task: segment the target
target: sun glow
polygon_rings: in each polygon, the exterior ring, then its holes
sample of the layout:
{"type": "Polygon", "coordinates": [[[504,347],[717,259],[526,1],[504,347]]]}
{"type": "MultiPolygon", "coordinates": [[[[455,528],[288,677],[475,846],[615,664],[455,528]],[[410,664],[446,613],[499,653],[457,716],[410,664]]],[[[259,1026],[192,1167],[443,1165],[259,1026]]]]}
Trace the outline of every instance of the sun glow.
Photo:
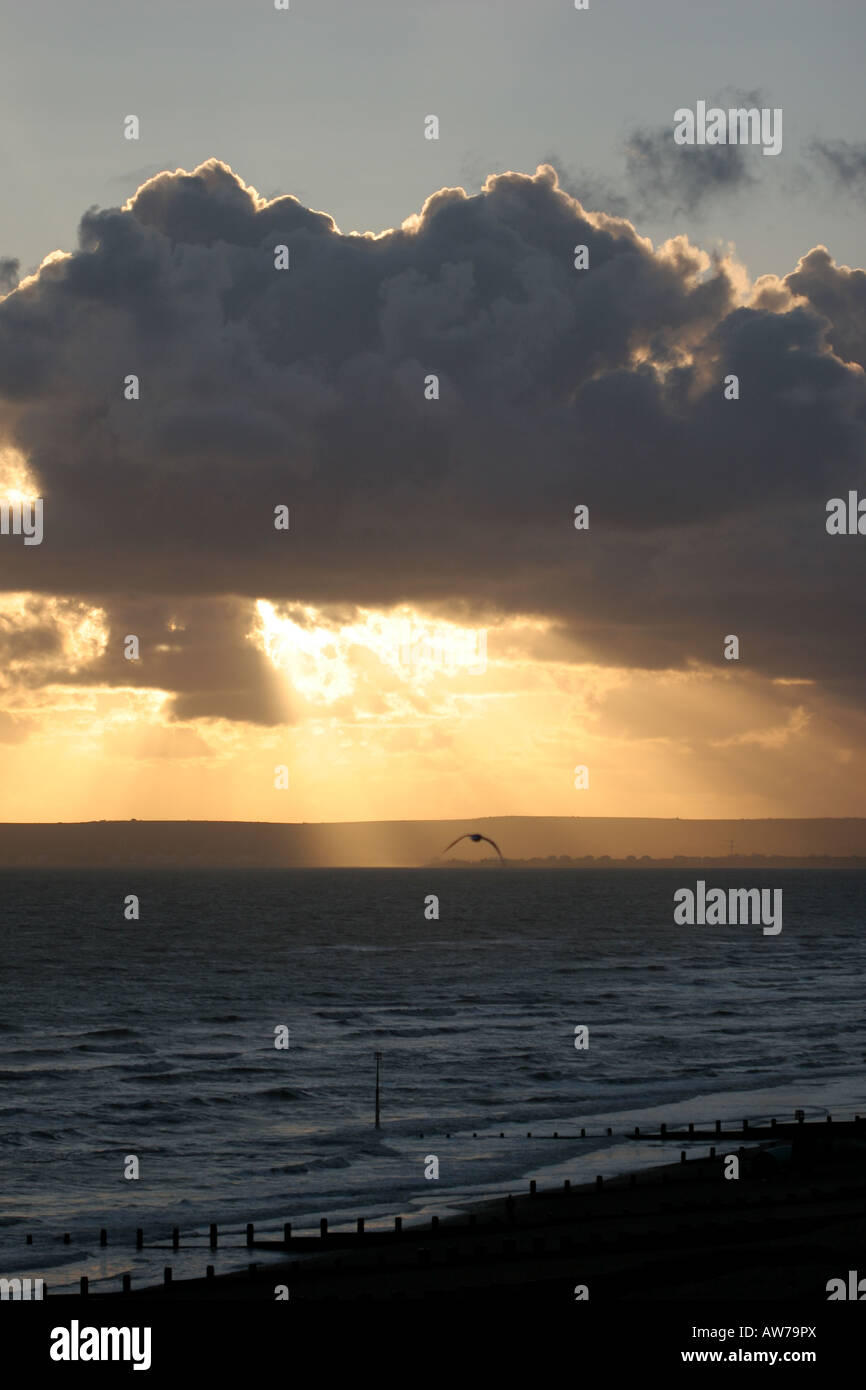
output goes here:
{"type": "Polygon", "coordinates": [[[296,691],[311,703],[329,705],[352,695],[372,674],[370,658],[376,658],[378,679],[386,685],[403,685],[423,689],[437,678],[461,673],[484,674],[487,666],[487,629],[471,629],[457,624],[423,617],[406,605],[386,613],[361,609],[350,623],[330,619],[313,608],[301,605],[284,612],[262,599],[256,605],[258,625],[251,635],[278,670],[284,671],[296,691]]]}
{"type": "Polygon", "coordinates": [[[35,497],[38,491],[36,483],[29,469],[25,456],[17,449],[11,446],[0,446],[0,500],[12,503],[29,501],[35,497]]]}

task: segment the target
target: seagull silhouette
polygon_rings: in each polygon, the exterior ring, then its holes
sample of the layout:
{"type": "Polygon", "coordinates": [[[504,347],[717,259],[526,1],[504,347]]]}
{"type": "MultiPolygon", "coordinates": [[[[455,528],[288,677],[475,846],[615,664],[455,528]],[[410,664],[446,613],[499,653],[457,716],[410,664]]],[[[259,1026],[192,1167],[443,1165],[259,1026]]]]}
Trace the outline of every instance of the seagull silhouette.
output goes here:
{"type": "Polygon", "coordinates": [[[504,864],[504,859],[498,846],[495,841],[486,836],[479,833],[468,833],[458,837],[441,852],[444,853],[463,839],[467,838],[476,843],[481,841],[485,841],[493,846],[499,856],[501,862],[504,864]]]}

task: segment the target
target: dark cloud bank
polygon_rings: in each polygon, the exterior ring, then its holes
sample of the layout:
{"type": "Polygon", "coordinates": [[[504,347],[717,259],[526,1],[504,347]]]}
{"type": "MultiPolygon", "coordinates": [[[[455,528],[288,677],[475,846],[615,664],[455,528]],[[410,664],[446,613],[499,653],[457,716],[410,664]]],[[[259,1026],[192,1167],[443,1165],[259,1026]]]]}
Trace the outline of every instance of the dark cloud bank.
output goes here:
{"type": "Polygon", "coordinates": [[[559,189],[552,169],[492,177],[478,197],[448,188],[431,197],[414,224],[379,237],[342,235],[327,216],[286,197],[260,205],[227,167],[213,160],[192,174],[161,174],[142,187],[127,210],[88,211],[80,224],[80,249],[0,301],[0,439],[24,450],[45,499],[45,540],[36,548],[8,536],[0,542],[0,585],[93,599],[108,608],[118,639],[94,678],[132,679],[116,651],[123,631],[163,643],[166,619],[182,610],[195,616],[160,663],[158,684],[181,693],[176,713],[275,718],[259,660],[244,642],[249,600],[258,596],[340,606],[415,601],[471,620],[515,611],[547,615],[592,659],[652,667],[719,659],[723,635],[738,632],[751,668],[775,675],[819,678],[854,698],[860,687],[865,537],[828,537],[824,525],[827,499],[864,487],[866,278],[813,249],[785,282],[763,281],[749,308],[741,306],[725,265],[702,269],[698,252],[680,241],[654,252],[627,222],[589,213],[559,189]],[[590,506],[590,531],[575,532],[571,517],[578,502],[590,506]],[[291,532],[273,530],[273,508],[291,506],[291,532]],[[141,400],[124,401],[123,379],[140,376],[141,400]],[[424,378],[439,375],[441,398],[424,400],[424,378]],[[739,375],[740,400],[724,400],[723,380],[739,375]],[[290,270],[274,270],[274,246],[290,249],[290,270]],[[589,246],[590,269],[574,269],[576,244],[589,246]]]}

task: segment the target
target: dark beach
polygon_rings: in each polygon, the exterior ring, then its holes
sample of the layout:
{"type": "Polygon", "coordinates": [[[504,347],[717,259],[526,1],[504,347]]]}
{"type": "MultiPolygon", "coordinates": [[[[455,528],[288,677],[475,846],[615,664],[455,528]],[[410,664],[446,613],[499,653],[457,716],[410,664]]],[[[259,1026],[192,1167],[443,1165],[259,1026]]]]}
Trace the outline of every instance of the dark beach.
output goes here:
{"type": "MultiPolygon", "coordinates": [[[[472,1303],[528,1299],[549,1305],[574,1301],[582,1284],[593,1301],[657,1300],[797,1300],[826,1303],[828,1282],[862,1266],[866,1221],[866,1121],[852,1123],[793,1125],[723,1136],[715,1157],[701,1156],[596,1184],[548,1189],[485,1202],[457,1218],[399,1232],[335,1230],[322,1237],[292,1237],[286,1261],[256,1263],[256,1250],[287,1248],[264,1240],[250,1251],[250,1270],[91,1299],[273,1301],[280,1285],[286,1286],[291,1301],[431,1299],[472,1303]],[[755,1140],[791,1147],[779,1160],[752,1146],[755,1140]],[[735,1180],[724,1177],[725,1155],[739,1154],[741,1175],[735,1180]]],[[[666,1135],[676,1152],[678,1134],[666,1135]]]]}

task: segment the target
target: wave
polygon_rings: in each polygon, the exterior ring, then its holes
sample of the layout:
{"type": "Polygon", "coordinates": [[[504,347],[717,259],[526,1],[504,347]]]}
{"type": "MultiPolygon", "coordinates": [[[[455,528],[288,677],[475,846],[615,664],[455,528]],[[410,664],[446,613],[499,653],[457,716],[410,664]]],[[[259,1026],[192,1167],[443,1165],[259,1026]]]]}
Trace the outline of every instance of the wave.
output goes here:
{"type": "Polygon", "coordinates": [[[21,1080],[25,1078],[29,1081],[44,1078],[56,1078],[61,1070],[56,1067],[47,1068],[23,1066],[17,1069],[13,1068],[0,1069],[0,1082],[21,1080]]]}
{"type": "Polygon", "coordinates": [[[137,1029],[133,1029],[126,1027],[108,1026],[83,1031],[79,1036],[88,1037],[104,1037],[109,1038],[132,1037],[140,1036],[140,1031],[137,1029]]]}
{"type": "Polygon", "coordinates": [[[302,1090],[294,1090],[288,1087],[283,1086],[279,1086],[252,1091],[251,1095],[256,1098],[269,1098],[293,1100],[301,1099],[307,1097],[309,1093],[302,1090]]]}

